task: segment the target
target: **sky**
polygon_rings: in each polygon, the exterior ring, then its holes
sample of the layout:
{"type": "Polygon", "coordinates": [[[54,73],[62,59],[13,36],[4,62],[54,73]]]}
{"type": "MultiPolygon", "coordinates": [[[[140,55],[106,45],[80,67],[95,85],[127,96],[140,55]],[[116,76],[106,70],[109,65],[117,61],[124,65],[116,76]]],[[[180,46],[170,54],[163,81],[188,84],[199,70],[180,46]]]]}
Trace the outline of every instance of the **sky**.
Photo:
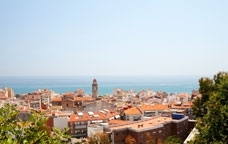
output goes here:
{"type": "Polygon", "coordinates": [[[193,0],[189,1],[177,0],[173,1],[167,0],[161,1],[143,0],[145,1],[127,0],[117,0],[113,1],[101,0],[80,0],[82,1],[70,0],[65,1],[59,0],[41,0],[37,1],[23,0],[17,1],[8,0],[0,2],[0,76],[68,76],[87,75],[91,76],[102,75],[148,75],[152,76],[163,75],[213,75],[220,71],[228,71],[228,0],[193,0]]]}

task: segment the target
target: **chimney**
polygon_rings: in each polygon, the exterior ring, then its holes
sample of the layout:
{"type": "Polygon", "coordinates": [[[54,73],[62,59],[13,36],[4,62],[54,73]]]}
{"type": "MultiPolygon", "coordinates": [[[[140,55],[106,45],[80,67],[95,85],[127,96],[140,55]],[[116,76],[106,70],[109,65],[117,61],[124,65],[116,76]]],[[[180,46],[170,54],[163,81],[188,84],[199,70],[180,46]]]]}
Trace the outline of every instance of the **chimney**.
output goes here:
{"type": "Polygon", "coordinates": [[[143,127],[143,124],[138,124],[138,128],[143,127]]]}

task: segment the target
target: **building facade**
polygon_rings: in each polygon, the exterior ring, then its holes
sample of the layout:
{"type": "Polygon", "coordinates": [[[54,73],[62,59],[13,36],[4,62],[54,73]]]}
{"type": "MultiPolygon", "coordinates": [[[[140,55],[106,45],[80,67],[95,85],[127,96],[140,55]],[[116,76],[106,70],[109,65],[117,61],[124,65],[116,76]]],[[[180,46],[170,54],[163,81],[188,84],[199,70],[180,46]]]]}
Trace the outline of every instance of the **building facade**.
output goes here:
{"type": "Polygon", "coordinates": [[[150,119],[134,122],[126,123],[128,124],[115,125],[104,128],[104,132],[106,132],[109,136],[111,143],[112,144],[125,144],[125,139],[127,135],[129,135],[135,139],[137,144],[144,144],[150,142],[157,144],[160,143],[164,142],[169,136],[175,136],[182,139],[183,140],[186,138],[188,133],[190,129],[188,124],[188,117],[186,117],[176,120],[178,119],[173,119],[169,117],[165,117],[157,116],[150,119]]]}

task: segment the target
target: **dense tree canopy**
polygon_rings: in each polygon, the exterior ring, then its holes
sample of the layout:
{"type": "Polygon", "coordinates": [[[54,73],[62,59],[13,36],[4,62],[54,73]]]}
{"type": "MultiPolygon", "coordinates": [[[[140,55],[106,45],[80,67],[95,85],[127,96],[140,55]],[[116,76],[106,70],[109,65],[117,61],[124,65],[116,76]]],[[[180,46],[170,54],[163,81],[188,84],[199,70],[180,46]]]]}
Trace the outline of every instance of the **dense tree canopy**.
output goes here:
{"type": "Polygon", "coordinates": [[[57,144],[64,143],[64,139],[68,139],[70,137],[65,133],[68,131],[61,131],[57,129],[50,130],[52,129],[46,125],[47,118],[41,113],[37,113],[36,111],[31,111],[29,117],[27,121],[23,121],[19,119],[18,118],[19,111],[17,109],[16,105],[5,104],[5,106],[1,108],[0,109],[0,139],[1,143],[8,144],[38,144],[42,143],[47,144],[57,144]]]}
{"type": "Polygon", "coordinates": [[[228,89],[228,73],[222,72],[221,72],[216,75],[215,75],[213,79],[209,79],[209,78],[200,80],[200,91],[202,95],[202,97],[194,102],[194,107],[200,106],[200,102],[203,106],[201,111],[203,113],[198,115],[197,124],[197,128],[199,131],[199,136],[198,134],[193,142],[199,144],[203,143],[202,144],[208,143],[207,144],[213,143],[220,144],[228,143],[228,89]],[[202,110],[202,109],[206,109],[206,111],[202,110]]]}
{"type": "Polygon", "coordinates": [[[195,116],[198,117],[202,117],[207,113],[207,109],[206,106],[207,102],[209,99],[209,94],[212,90],[213,92],[213,80],[212,80],[209,78],[201,78],[199,81],[199,87],[200,85],[199,91],[202,96],[202,97],[196,99],[193,104],[194,104],[193,107],[193,111],[195,116]]]}

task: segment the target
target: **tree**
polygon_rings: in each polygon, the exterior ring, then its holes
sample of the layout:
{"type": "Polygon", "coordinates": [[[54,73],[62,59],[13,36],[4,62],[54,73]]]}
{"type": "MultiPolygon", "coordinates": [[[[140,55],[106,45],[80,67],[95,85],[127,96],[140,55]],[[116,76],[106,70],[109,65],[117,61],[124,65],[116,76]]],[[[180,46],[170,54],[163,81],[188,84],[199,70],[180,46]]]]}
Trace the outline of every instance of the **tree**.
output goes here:
{"type": "Polygon", "coordinates": [[[181,139],[174,136],[170,136],[165,140],[164,144],[181,144],[181,139]]]}
{"type": "Polygon", "coordinates": [[[213,143],[220,144],[228,143],[228,134],[227,136],[228,130],[228,73],[222,72],[221,72],[214,76],[213,80],[210,80],[213,82],[210,88],[207,92],[205,88],[204,94],[208,94],[208,99],[205,103],[205,107],[207,108],[207,113],[202,116],[203,117],[198,117],[197,122],[196,128],[198,129],[199,133],[194,139],[194,143],[202,144],[206,143],[211,144],[213,143]]]}
{"type": "Polygon", "coordinates": [[[213,80],[212,80],[209,78],[202,78],[200,79],[199,80],[199,87],[200,85],[199,91],[202,96],[203,97],[198,97],[193,103],[193,114],[197,117],[203,117],[207,112],[206,103],[208,100],[210,95],[209,94],[213,89],[213,80]]]}
{"type": "Polygon", "coordinates": [[[96,133],[91,137],[88,138],[88,143],[91,144],[110,144],[109,138],[107,134],[105,133],[100,132],[96,133]]]}
{"type": "Polygon", "coordinates": [[[134,139],[131,135],[127,135],[125,139],[125,144],[136,144],[136,142],[135,137],[134,139]]]}
{"type": "Polygon", "coordinates": [[[33,144],[40,143],[55,144],[64,143],[63,139],[68,139],[69,137],[67,134],[67,130],[61,131],[60,130],[55,128],[52,131],[51,128],[46,125],[47,118],[45,117],[43,113],[38,113],[35,111],[31,110],[29,117],[27,121],[23,121],[19,119],[18,118],[19,111],[17,110],[17,106],[15,105],[5,104],[4,107],[0,108],[0,139],[1,143],[14,144],[28,144],[26,143],[33,144]]]}

